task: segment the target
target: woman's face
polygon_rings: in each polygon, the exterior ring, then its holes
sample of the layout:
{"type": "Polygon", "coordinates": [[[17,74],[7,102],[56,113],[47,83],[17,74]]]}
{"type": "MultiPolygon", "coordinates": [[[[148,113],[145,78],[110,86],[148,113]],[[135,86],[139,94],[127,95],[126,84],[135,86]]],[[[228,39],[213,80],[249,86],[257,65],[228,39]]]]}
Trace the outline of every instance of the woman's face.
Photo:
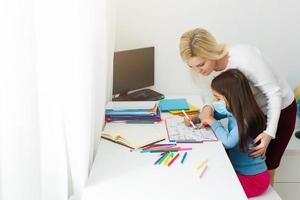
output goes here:
{"type": "Polygon", "coordinates": [[[193,56],[195,57],[191,57],[187,62],[187,65],[192,68],[192,69],[198,73],[199,73],[205,76],[209,75],[213,70],[214,72],[215,64],[216,66],[216,61],[214,60],[210,60],[204,59],[200,56],[193,56]]]}

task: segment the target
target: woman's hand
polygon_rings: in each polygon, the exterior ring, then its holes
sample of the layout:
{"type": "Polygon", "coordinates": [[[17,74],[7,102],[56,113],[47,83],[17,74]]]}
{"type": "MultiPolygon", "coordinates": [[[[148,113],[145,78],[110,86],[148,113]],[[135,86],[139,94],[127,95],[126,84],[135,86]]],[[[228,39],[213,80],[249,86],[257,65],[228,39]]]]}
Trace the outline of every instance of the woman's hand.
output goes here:
{"type": "Polygon", "coordinates": [[[266,133],[262,132],[264,133],[259,134],[253,141],[253,145],[259,142],[261,143],[256,146],[251,148],[250,149],[254,151],[250,154],[250,157],[252,157],[265,156],[266,152],[267,149],[269,144],[272,139],[272,137],[266,133]]]}

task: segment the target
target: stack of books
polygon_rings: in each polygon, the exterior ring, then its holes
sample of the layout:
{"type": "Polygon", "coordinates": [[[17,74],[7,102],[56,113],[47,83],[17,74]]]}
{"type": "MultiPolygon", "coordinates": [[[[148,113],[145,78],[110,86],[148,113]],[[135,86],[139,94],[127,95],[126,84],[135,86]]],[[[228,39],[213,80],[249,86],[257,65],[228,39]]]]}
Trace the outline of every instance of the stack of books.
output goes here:
{"type": "Polygon", "coordinates": [[[117,121],[127,121],[131,122],[135,121],[140,122],[144,121],[147,122],[156,122],[161,121],[161,117],[159,108],[158,107],[157,102],[153,101],[120,101],[122,102],[112,101],[114,102],[109,102],[106,106],[105,114],[105,118],[106,122],[117,121]]]}

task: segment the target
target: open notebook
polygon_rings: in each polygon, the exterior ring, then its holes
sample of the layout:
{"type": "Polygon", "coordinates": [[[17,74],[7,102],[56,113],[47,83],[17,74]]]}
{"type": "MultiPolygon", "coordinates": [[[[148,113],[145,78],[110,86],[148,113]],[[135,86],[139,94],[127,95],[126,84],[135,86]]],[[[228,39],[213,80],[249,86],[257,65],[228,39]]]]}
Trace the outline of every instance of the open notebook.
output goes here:
{"type": "Polygon", "coordinates": [[[216,141],[218,140],[212,129],[208,127],[201,129],[195,129],[191,127],[187,127],[184,123],[184,118],[182,117],[172,117],[174,118],[169,118],[165,120],[166,124],[168,136],[169,141],[175,141],[179,143],[200,143],[210,141],[216,141]]]}
{"type": "Polygon", "coordinates": [[[150,144],[164,140],[166,136],[166,131],[163,123],[145,124],[137,124],[115,123],[106,123],[104,130],[102,132],[101,137],[126,146],[130,148],[136,149],[147,145],[150,144]]]}

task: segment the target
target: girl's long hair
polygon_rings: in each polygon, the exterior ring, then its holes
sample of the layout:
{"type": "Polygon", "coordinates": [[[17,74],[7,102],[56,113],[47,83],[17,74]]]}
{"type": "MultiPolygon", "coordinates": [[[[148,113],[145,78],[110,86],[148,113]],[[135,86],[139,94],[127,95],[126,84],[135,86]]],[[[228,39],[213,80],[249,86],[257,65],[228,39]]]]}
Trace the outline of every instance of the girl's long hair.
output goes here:
{"type": "Polygon", "coordinates": [[[244,152],[248,150],[247,142],[249,135],[253,140],[259,134],[265,130],[266,126],[266,118],[264,114],[259,107],[254,97],[249,84],[249,81],[244,74],[240,71],[236,69],[231,69],[222,73],[213,79],[211,84],[211,88],[218,93],[222,94],[227,99],[228,105],[228,109],[236,119],[238,127],[240,139],[240,150],[244,152]]]}

